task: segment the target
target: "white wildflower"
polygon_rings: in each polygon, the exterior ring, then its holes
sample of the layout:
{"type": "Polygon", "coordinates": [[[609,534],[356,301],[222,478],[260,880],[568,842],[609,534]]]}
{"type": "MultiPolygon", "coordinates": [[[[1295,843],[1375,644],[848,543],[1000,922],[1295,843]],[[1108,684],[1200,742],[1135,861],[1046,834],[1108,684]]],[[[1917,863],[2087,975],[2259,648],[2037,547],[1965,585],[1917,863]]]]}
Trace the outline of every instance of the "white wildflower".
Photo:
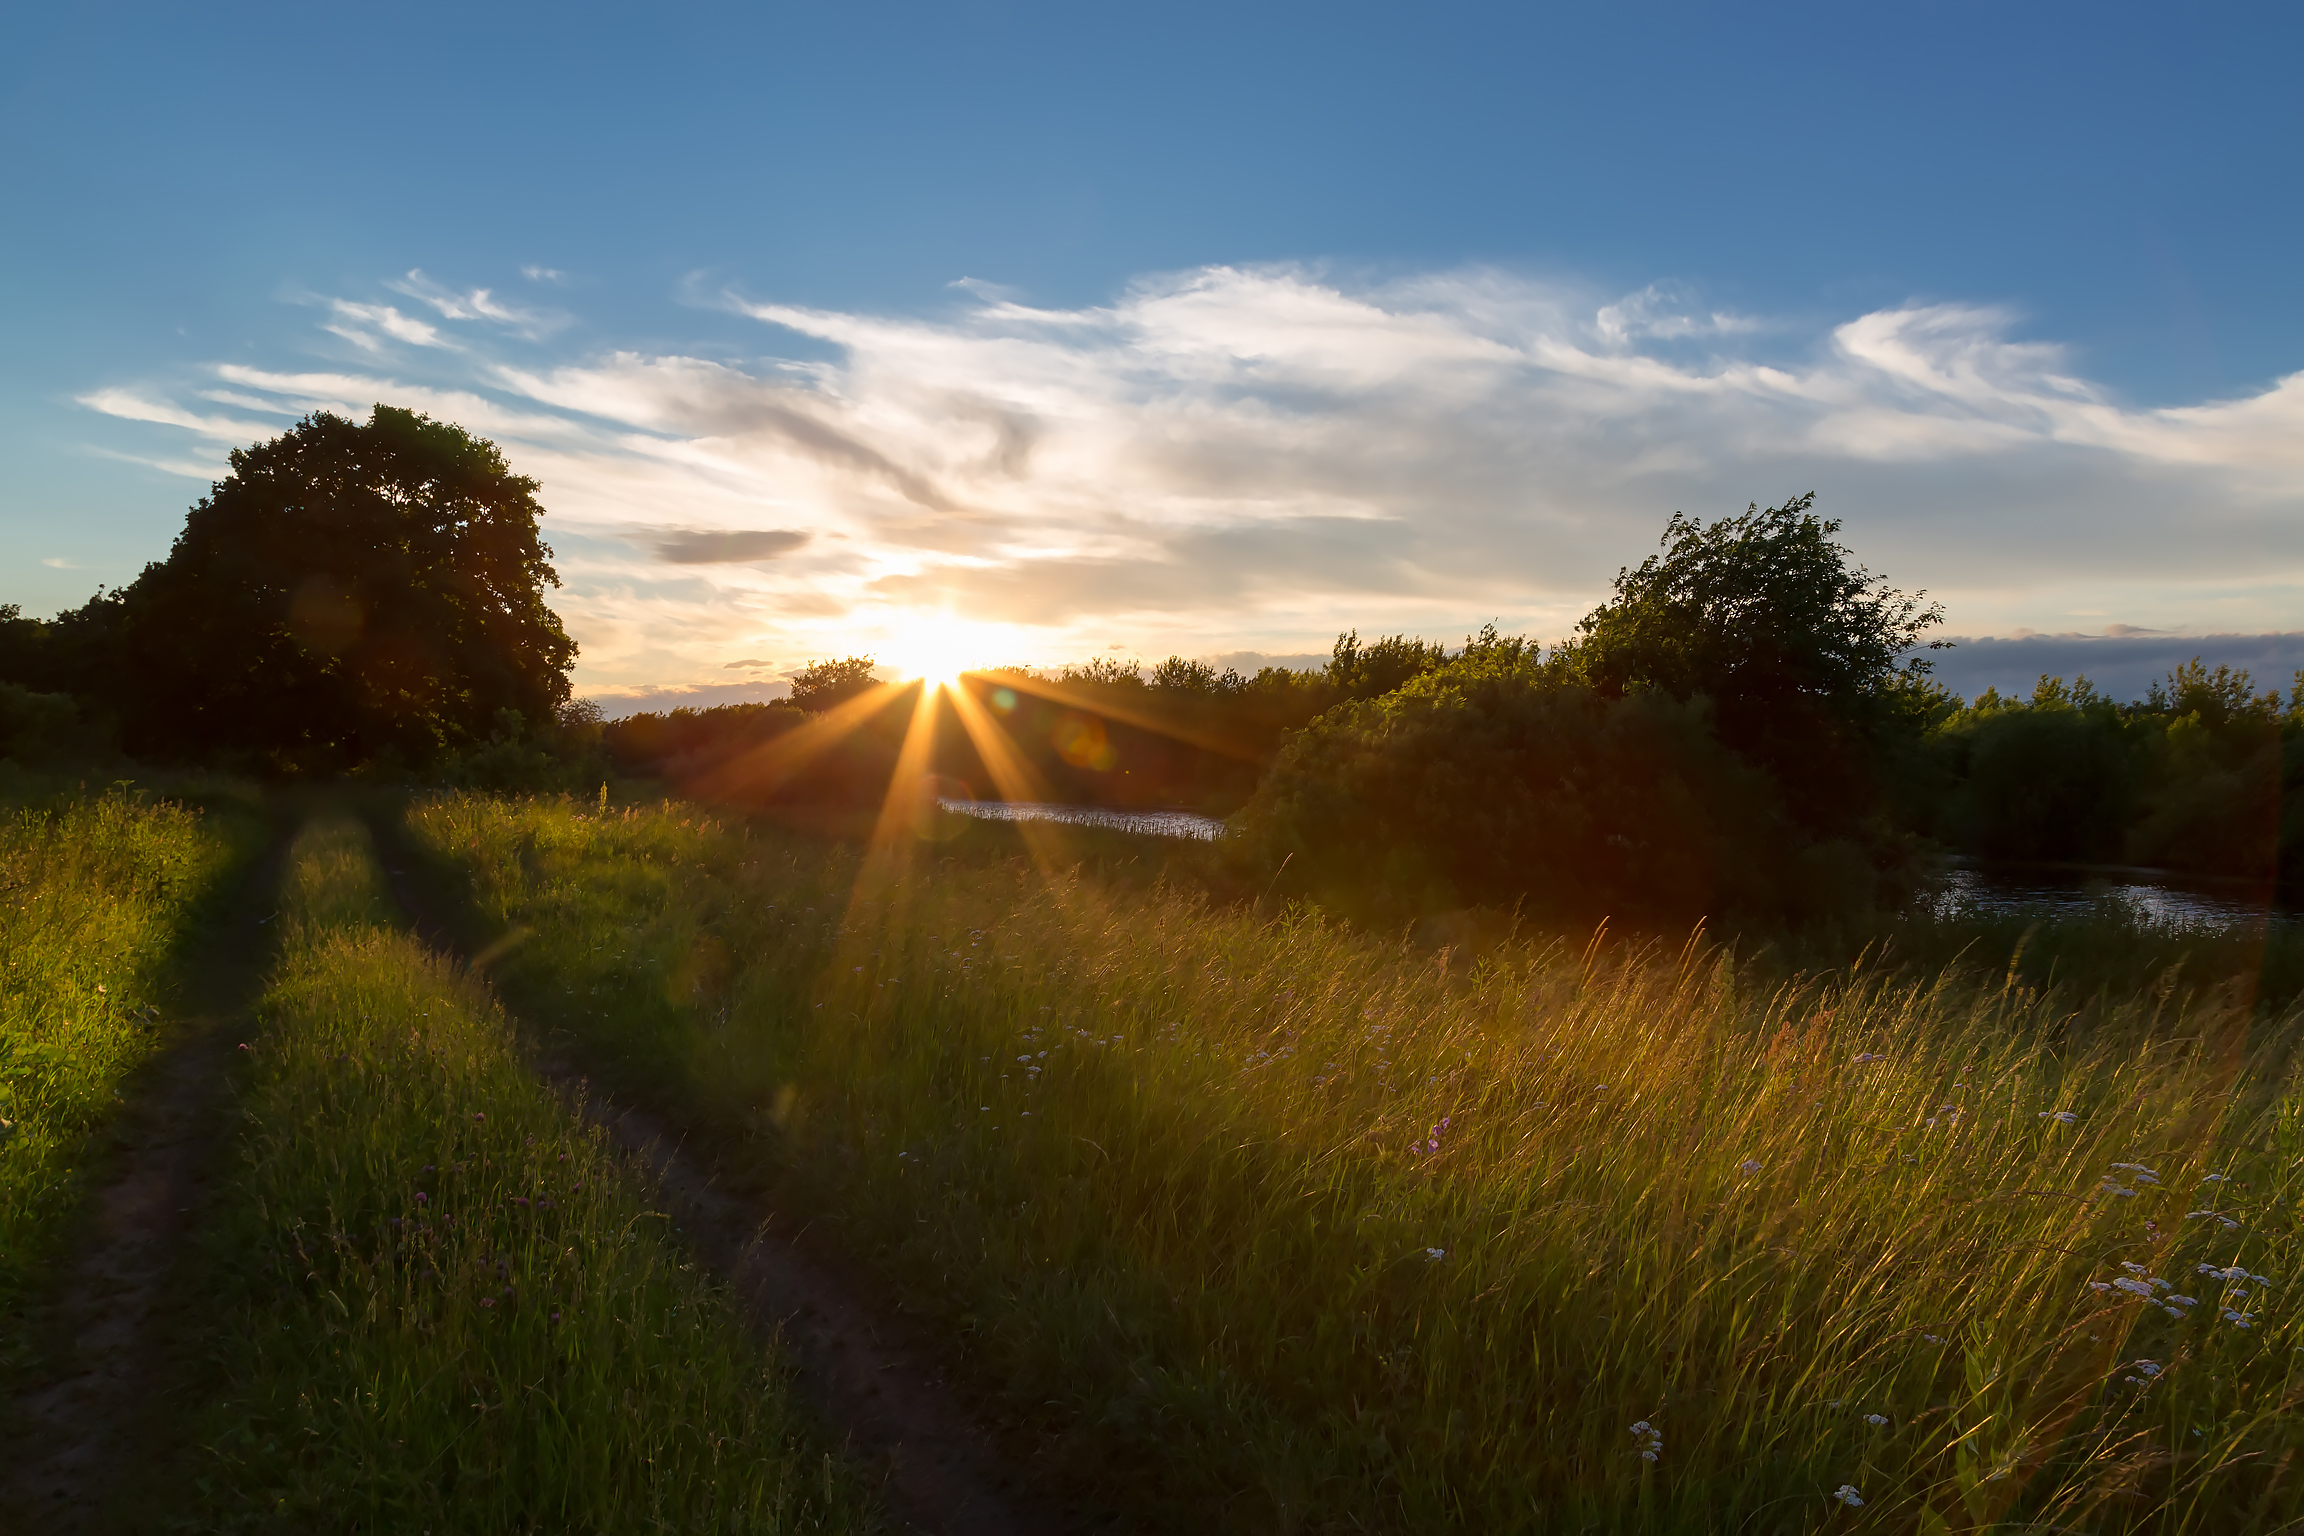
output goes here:
{"type": "Polygon", "coordinates": [[[1763,1170],[1763,1165],[1759,1160],[1749,1159],[1738,1165],[1738,1171],[1748,1175],[1755,1174],[1763,1170]]]}
{"type": "Polygon", "coordinates": [[[1429,1247],[1424,1251],[1428,1262],[1438,1262],[1446,1257],[1446,1250],[1438,1247],[1429,1247]]]}
{"type": "Polygon", "coordinates": [[[2145,1273],[2145,1265],[2131,1261],[2120,1261],[2120,1267],[2132,1275],[2141,1275],[2145,1273]]]}
{"type": "Polygon", "coordinates": [[[2040,1112],[2038,1118],[2051,1119],[2062,1125],[2070,1125],[2076,1123],[2077,1115],[2073,1112],[2060,1110],[2040,1112]]]}
{"type": "Polygon", "coordinates": [[[2139,1374],[2148,1378],[2156,1377],[2161,1373],[2163,1368],[2157,1363],[2148,1359],[2140,1359],[2133,1363],[2131,1369],[2139,1374]]]}
{"type": "Polygon", "coordinates": [[[1863,1507],[1865,1501],[1853,1485],[1844,1484],[1830,1496],[1847,1506],[1853,1508],[1863,1507]]]}

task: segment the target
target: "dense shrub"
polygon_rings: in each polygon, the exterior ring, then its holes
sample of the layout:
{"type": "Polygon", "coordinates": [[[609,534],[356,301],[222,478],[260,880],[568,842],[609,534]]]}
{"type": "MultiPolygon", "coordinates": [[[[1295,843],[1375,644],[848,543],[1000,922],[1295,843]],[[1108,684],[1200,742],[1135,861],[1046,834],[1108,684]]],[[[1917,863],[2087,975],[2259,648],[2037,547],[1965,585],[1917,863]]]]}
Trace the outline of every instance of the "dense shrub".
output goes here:
{"type": "Polygon", "coordinates": [[[14,683],[0,682],[0,758],[13,758],[26,763],[46,763],[84,758],[104,751],[111,737],[107,722],[90,718],[80,702],[67,694],[35,691],[14,683]]]}
{"type": "Polygon", "coordinates": [[[1709,915],[1767,920],[1864,907],[1870,897],[1871,867],[1855,845],[1804,835],[1770,775],[1717,742],[1705,706],[1645,690],[1612,699],[1573,682],[1513,641],[1470,648],[1453,663],[1376,700],[1348,702],[1330,711],[1287,745],[1239,822],[1248,856],[1289,885],[1341,910],[1388,917],[1473,904],[1524,906],[1546,916],[1587,920],[1608,916],[1675,927],[1709,915]]]}
{"type": "Polygon", "coordinates": [[[2179,668],[2136,703],[2114,703],[2082,677],[2069,687],[2059,678],[2042,677],[2029,700],[2004,699],[1993,689],[1944,717],[1930,741],[1942,777],[1933,814],[1919,819],[1955,850],[1991,858],[2139,864],[2304,887],[2304,675],[2284,701],[2277,690],[2257,691],[2249,673],[2193,662],[2179,668]]]}
{"type": "Polygon", "coordinates": [[[2119,713],[2082,684],[2077,702],[2058,682],[2044,679],[2030,706],[2008,706],[1991,697],[1964,713],[1945,737],[1963,771],[1940,819],[1939,832],[1954,845],[1989,857],[2023,860],[2109,860],[2119,858],[2141,785],[2145,755],[2119,713]]]}

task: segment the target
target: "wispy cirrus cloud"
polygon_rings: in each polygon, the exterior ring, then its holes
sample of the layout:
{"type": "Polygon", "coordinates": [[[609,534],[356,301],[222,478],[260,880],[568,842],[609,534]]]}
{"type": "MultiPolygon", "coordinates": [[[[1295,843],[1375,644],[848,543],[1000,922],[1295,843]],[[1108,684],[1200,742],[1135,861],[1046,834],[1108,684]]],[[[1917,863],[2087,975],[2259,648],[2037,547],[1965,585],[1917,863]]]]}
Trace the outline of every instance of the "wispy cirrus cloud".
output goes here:
{"type": "Polygon", "coordinates": [[[429,348],[455,349],[457,344],[445,336],[438,328],[416,317],[405,315],[396,306],[332,299],[327,302],[331,318],[323,328],[372,354],[382,354],[388,341],[429,348]]]}
{"type": "Polygon", "coordinates": [[[2275,628],[2304,589],[2304,373],[2240,399],[2140,409],[2092,383],[2065,349],[2020,336],[2018,316],[1991,306],[1917,303],[1853,316],[1822,330],[1710,308],[1667,284],[1612,299],[1486,269],[1356,284],[1303,267],[1215,268],[1141,281],[1105,305],[1050,310],[975,283],[952,311],[923,318],[816,309],[728,295],[714,356],[626,350],[554,356],[529,313],[413,272],[389,286],[428,305],[438,324],[360,300],[332,300],[331,316],[361,314],[356,367],[223,366],[173,392],[141,386],[84,396],[92,409],[223,444],[278,427],[185,404],[363,411],[375,399],[419,407],[496,438],[545,488],[568,587],[561,596],[594,686],[697,682],[744,656],[782,665],[897,640],[943,613],[1013,660],[1084,655],[1123,635],[1147,654],[1318,650],[1342,626],[1455,635],[1485,619],[1556,635],[1649,547],[1671,510],[1711,515],[1814,488],[1869,564],[1946,599],[1961,627],[2275,628]],[[800,541],[753,556],[710,555],[787,537],[800,541]]]}
{"type": "Polygon", "coordinates": [[[569,323],[570,317],[560,312],[526,308],[498,299],[492,289],[477,286],[460,292],[439,284],[419,269],[412,269],[401,278],[386,283],[387,288],[427,305],[449,321],[485,321],[499,325],[526,339],[541,339],[569,323]]]}

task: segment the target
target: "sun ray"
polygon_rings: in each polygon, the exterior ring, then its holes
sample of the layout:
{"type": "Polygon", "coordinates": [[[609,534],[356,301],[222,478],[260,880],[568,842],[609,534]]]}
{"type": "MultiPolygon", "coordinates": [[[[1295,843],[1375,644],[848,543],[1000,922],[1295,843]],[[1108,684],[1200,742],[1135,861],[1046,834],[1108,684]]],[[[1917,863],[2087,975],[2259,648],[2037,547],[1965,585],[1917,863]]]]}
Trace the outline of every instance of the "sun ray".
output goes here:
{"type": "Polygon", "coordinates": [[[968,674],[1022,692],[1026,692],[1092,715],[1107,717],[1138,728],[1243,761],[1257,761],[1261,755],[1250,746],[1189,724],[1163,718],[1147,710],[1136,709],[1105,694],[1078,689],[1062,682],[1010,669],[991,669],[968,674]]]}
{"type": "Polygon", "coordinates": [[[842,953],[856,952],[865,941],[869,926],[864,920],[870,907],[881,904],[881,924],[894,924],[901,916],[904,877],[910,866],[922,820],[939,813],[933,802],[931,764],[938,706],[947,689],[923,682],[915,684],[916,698],[878,816],[852,886],[844,925],[849,937],[842,953]]]}
{"type": "Polygon", "coordinates": [[[765,798],[896,700],[903,690],[896,684],[878,684],[869,692],[840,704],[811,721],[726,763],[707,769],[679,787],[701,798],[741,803],[765,798]]]}
{"type": "MultiPolygon", "coordinates": [[[[1053,798],[1049,788],[1018,749],[1003,726],[991,715],[968,687],[953,687],[948,694],[956,717],[970,739],[1003,801],[1045,801],[1053,798]]],[[[1014,822],[1033,862],[1044,878],[1053,877],[1063,845],[1062,823],[1046,819],[1025,819],[1014,822]]]]}

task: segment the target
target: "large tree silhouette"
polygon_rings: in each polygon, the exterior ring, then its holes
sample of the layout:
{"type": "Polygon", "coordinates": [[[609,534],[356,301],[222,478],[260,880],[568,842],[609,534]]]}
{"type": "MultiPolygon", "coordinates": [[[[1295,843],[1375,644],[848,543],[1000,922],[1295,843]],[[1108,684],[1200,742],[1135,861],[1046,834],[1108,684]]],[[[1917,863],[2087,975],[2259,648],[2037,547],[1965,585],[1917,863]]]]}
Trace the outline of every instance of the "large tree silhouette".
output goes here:
{"type": "Polygon", "coordinates": [[[413,411],[378,405],[366,425],[318,411],[278,438],[231,454],[233,473],[193,508],[166,561],[149,565],[134,583],[58,620],[59,640],[75,635],[78,682],[119,709],[129,751],[166,758],[235,759],[288,771],[329,770],[381,759],[419,766],[500,730],[507,709],[541,725],[567,700],[575,646],[544,601],[544,587],[559,585],[538,532],[538,481],[512,473],[495,445],[413,411]]]}

